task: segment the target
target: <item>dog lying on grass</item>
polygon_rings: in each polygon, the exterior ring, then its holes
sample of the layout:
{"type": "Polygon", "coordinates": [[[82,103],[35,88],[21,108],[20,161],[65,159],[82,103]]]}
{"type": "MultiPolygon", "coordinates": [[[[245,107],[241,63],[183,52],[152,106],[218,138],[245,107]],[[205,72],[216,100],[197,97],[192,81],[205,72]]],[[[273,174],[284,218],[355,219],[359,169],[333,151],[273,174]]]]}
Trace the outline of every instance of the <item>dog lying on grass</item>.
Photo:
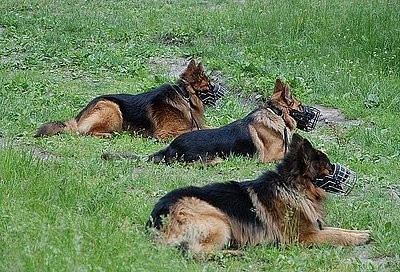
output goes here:
{"type": "MultiPolygon", "coordinates": [[[[278,79],[276,82],[272,97],[262,106],[252,112],[242,119],[234,122],[222,127],[213,129],[192,131],[181,135],[175,139],[165,148],[155,153],[148,157],[149,160],[158,163],[170,163],[175,161],[182,162],[193,162],[198,161],[206,163],[210,163],[224,159],[230,155],[245,156],[255,156],[263,162],[269,162],[281,159],[283,158],[291,139],[291,132],[296,128],[297,124],[296,119],[291,116],[293,111],[297,112],[298,117],[303,110],[299,100],[294,97],[288,84],[284,84],[278,79]]],[[[138,158],[133,154],[114,154],[106,153],[101,156],[105,159],[128,157],[126,158],[138,158]]]]}
{"type": "Polygon", "coordinates": [[[288,152],[284,158],[276,167],[276,171],[268,171],[255,180],[240,182],[215,183],[200,187],[191,186],[174,190],[162,197],[155,206],[148,221],[146,226],[154,231],[158,242],[169,245],[176,246],[189,252],[198,257],[233,245],[238,246],[265,244],[279,244],[302,243],[307,245],[316,244],[329,244],[339,246],[353,246],[367,244],[370,240],[369,230],[350,230],[323,226],[324,219],[323,204],[327,194],[325,190],[331,188],[318,186],[324,178],[332,175],[334,166],[330,161],[326,154],[312,147],[309,141],[294,133],[293,139],[288,152]]]}
{"type": "Polygon", "coordinates": [[[188,131],[207,128],[204,122],[204,105],[209,104],[214,104],[217,99],[223,95],[223,90],[220,86],[211,84],[201,63],[197,65],[192,59],[176,84],[165,84],[154,90],[136,95],[126,94],[112,94],[96,97],[74,118],[66,122],[52,122],[43,124],[33,137],[50,136],[68,131],[75,132],[85,135],[91,135],[101,137],[110,137],[112,132],[130,131],[145,137],[151,137],[163,140],[168,140],[188,131]]]}

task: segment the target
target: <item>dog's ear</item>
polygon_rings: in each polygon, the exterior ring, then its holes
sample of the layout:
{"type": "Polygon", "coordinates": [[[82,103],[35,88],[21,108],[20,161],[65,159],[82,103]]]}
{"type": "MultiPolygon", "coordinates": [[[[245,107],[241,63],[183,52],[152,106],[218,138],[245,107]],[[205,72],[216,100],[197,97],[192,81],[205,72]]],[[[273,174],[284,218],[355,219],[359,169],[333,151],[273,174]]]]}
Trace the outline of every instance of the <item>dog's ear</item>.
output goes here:
{"type": "Polygon", "coordinates": [[[292,137],[292,142],[301,142],[304,138],[300,135],[298,133],[294,133],[292,137]]]}
{"type": "Polygon", "coordinates": [[[283,90],[282,95],[282,99],[284,100],[286,104],[290,106],[291,105],[294,103],[292,95],[289,84],[287,83],[286,83],[283,90]]]}
{"type": "Polygon", "coordinates": [[[280,79],[277,79],[275,84],[274,93],[280,92],[284,90],[284,86],[280,79]]]}
{"type": "Polygon", "coordinates": [[[316,152],[317,152],[315,148],[314,149],[312,145],[307,139],[303,139],[302,149],[301,151],[303,155],[303,157],[306,163],[307,161],[309,162],[315,159],[316,152]]]}
{"type": "Polygon", "coordinates": [[[180,77],[188,82],[190,82],[192,81],[192,77],[194,73],[197,69],[197,67],[194,59],[191,59],[188,64],[188,65],[185,70],[184,70],[180,76],[180,77]]]}
{"type": "Polygon", "coordinates": [[[203,66],[201,62],[199,62],[197,66],[198,71],[203,72],[205,71],[203,66]]]}
{"type": "Polygon", "coordinates": [[[313,154],[314,151],[315,153],[315,150],[312,145],[309,141],[298,134],[296,133],[294,133],[290,144],[290,149],[293,153],[294,152],[303,154],[306,158],[313,154]]]}
{"type": "Polygon", "coordinates": [[[188,64],[187,69],[188,71],[192,71],[196,69],[196,64],[194,59],[191,59],[189,63],[188,64]]]}
{"type": "Polygon", "coordinates": [[[304,138],[299,135],[300,134],[294,133],[291,140],[290,147],[290,151],[295,152],[297,152],[303,144],[303,142],[304,138]]]}
{"type": "Polygon", "coordinates": [[[315,150],[312,145],[307,139],[303,138],[303,147],[304,151],[308,153],[312,152],[316,151],[315,150]]]}

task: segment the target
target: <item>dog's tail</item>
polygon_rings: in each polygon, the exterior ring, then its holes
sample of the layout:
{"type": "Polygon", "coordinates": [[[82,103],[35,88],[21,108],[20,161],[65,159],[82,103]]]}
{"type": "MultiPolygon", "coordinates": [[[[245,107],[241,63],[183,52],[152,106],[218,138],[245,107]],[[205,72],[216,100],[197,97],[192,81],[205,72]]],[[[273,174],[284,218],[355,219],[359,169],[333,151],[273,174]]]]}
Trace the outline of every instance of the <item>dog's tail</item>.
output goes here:
{"type": "Polygon", "coordinates": [[[164,162],[165,155],[164,157],[163,152],[165,150],[161,150],[149,156],[148,160],[155,163],[160,163],[164,162]]]}
{"type": "Polygon", "coordinates": [[[150,161],[156,163],[170,163],[176,161],[177,161],[177,155],[175,151],[169,146],[166,148],[156,152],[148,157],[148,161],[150,161]]]}
{"type": "Polygon", "coordinates": [[[112,153],[106,152],[101,155],[101,157],[102,159],[107,160],[114,160],[127,159],[140,160],[144,158],[147,158],[147,156],[142,156],[134,154],[128,153],[112,153]]]}
{"type": "Polygon", "coordinates": [[[51,122],[41,125],[34,136],[34,137],[51,136],[59,134],[64,132],[69,131],[75,132],[78,131],[77,125],[77,121],[75,119],[71,119],[71,120],[65,122],[59,121],[51,122]]]}
{"type": "Polygon", "coordinates": [[[169,163],[177,160],[177,156],[173,154],[173,153],[170,148],[165,148],[149,156],[145,155],[140,155],[129,153],[112,153],[106,152],[101,155],[101,158],[105,160],[115,160],[126,159],[141,160],[145,160],[149,162],[160,163],[169,163]]]}

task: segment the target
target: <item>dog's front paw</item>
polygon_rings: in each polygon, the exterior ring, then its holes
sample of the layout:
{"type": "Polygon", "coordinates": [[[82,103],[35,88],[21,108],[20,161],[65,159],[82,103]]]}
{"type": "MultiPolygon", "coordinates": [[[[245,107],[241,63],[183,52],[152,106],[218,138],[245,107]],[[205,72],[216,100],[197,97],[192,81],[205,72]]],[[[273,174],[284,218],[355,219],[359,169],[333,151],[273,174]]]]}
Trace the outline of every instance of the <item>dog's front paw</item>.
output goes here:
{"type": "Polygon", "coordinates": [[[353,245],[362,245],[370,243],[372,240],[371,234],[369,230],[365,230],[361,231],[357,232],[359,233],[355,233],[354,242],[353,240],[353,245]]]}

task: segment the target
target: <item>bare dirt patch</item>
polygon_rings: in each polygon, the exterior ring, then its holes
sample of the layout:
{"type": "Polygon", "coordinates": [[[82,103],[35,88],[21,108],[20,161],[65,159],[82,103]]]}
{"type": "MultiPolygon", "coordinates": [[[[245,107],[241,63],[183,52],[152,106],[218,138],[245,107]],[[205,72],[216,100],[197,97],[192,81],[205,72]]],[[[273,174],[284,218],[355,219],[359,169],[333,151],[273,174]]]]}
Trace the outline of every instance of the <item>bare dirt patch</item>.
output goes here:
{"type": "Polygon", "coordinates": [[[6,148],[7,145],[4,139],[4,137],[3,139],[0,135],[0,148],[6,148]]]}
{"type": "Polygon", "coordinates": [[[187,66],[189,60],[188,58],[178,57],[171,58],[163,57],[154,57],[150,59],[149,63],[152,70],[157,73],[161,70],[168,72],[168,74],[172,76],[177,78],[184,70],[187,66]]]}
{"type": "Polygon", "coordinates": [[[388,195],[394,200],[398,202],[400,202],[400,185],[390,185],[392,186],[388,186],[387,191],[388,195]]]}
{"type": "Polygon", "coordinates": [[[319,105],[315,106],[315,107],[321,111],[321,115],[319,119],[319,123],[323,125],[333,125],[338,124],[342,125],[349,126],[359,125],[362,122],[359,120],[352,120],[346,119],[342,113],[337,109],[327,107],[319,105]]]}
{"type": "Polygon", "coordinates": [[[379,257],[374,258],[370,256],[369,249],[368,251],[369,247],[368,245],[366,246],[358,247],[354,249],[354,253],[353,256],[359,259],[361,263],[365,264],[365,265],[369,264],[373,266],[373,267],[377,269],[376,271],[389,271],[388,267],[386,266],[397,259],[394,257],[389,256],[379,257]]]}
{"type": "Polygon", "coordinates": [[[167,46],[176,46],[178,47],[191,45],[192,43],[192,37],[189,33],[185,33],[170,31],[172,32],[169,32],[161,33],[158,38],[161,43],[167,46]]]}
{"type": "Polygon", "coordinates": [[[39,158],[43,160],[55,160],[59,157],[43,149],[36,147],[34,147],[32,151],[32,153],[34,156],[39,158]]]}

